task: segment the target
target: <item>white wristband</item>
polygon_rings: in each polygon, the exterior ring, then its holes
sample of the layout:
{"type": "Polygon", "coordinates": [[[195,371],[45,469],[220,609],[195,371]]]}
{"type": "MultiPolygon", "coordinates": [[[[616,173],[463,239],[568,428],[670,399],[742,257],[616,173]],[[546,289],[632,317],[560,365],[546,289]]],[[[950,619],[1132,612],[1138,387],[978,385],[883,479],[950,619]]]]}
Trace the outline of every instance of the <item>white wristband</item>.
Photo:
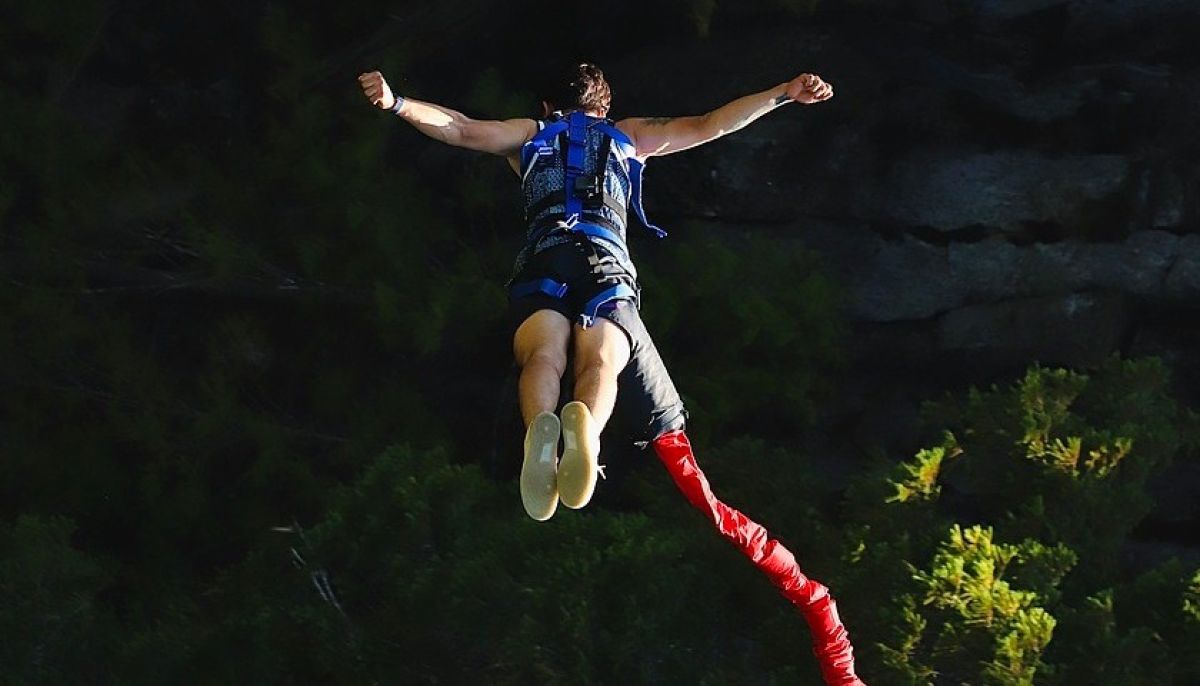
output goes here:
{"type": "Polygon", "coordinates": [[[395,103],[390,110],[393,113],[398,115],[402,106],[406,100],[401,96],[395,95],[395,103]]]}

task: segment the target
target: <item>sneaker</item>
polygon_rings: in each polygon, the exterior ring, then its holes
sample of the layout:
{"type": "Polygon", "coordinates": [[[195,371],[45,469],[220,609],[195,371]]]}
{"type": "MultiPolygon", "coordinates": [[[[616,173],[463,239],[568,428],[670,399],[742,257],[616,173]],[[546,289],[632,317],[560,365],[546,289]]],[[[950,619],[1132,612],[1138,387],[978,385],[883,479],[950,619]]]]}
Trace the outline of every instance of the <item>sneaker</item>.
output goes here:
{"type": "Polygon", "coordinates": [[[528,426],[524,444],[524,456],[520,478],[520,489],[523,506],[530,517],[538,521],[548,520],[555,512],[559,499],[556,473],[558,458],[557,453],[560,431],[560,420],[553,412],[542,412],[528,426]]]}
{"type": "Polygon", "coordinates": [[[561,421],[564,449],[558,473],[558,492],[563,504],[574,509],[583,508],[593,496],[599,470],[598,459],[600,449],[599,433],[588,407],[583,402],[573,401],[564,406],[561,415],[561,421]]]}

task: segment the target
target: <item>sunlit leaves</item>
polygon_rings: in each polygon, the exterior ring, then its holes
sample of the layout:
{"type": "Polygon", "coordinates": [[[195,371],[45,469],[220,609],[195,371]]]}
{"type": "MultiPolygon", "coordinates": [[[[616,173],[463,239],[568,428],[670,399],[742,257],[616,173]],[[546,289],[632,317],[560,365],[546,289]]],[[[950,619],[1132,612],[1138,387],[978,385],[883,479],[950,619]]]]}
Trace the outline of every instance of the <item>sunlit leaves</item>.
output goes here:
{"type": "Polygon", "coordinates": [[[1188,617],[1197,622],[1200,622],[1200,569],[1191,578],[1183,599],[1183,608],[1188,617]]]}
{"type": "Polygon", "coordinates": [[[895,645],[882,647],[886,662],[913,683],[935,672],[954,676],[961,679],[978,672],[988,684],[1030,684],[1040,665],[1040,657],[1052,638],[1055,620],[1039,603],[1045,589],[1056,585],[1076,561],[1072,552],[1063,546],[1049,548],[1029,539],[1018,545],[996,543],[992,529],[976,526],[964,529],[955,524],[939,547],[928,570],[914,569],[917,593],[899,599],[906,626],[895,645]],[[1010,581],[1014,570],[1022,567],[1047,569],[1052,573],[1044,579],[1045,587],[1038,589],[1016,588],[1010,581]],[[933,609],[929,615],[919,610],[916,602],[933,609]]]}
{"type": "Polygon", "coordinates": [[[942,445],[919,451],[912,461],[902,463],[898,466],[899,478],[890,482],[895,489],[895,493],[887,502],[906,502],[912,500],[936,500],[940,490],[938,479],[944,463],[960,455],[961,451],[953,434],[946,432],[942,445]]]}

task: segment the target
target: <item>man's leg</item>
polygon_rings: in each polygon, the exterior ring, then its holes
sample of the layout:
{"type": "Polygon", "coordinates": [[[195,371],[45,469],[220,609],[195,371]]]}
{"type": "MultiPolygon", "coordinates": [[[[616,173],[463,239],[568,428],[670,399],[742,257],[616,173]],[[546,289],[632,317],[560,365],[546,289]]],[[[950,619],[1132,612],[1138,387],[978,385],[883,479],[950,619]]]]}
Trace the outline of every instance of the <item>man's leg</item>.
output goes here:
{"type": "MultiPolygon", "coordinates": [[[[597,318],[593,326],[585,328],[578,324],[574,326],[575,365],[575,399],[585,404],[598,427],[598,431],[603,429],[611,416],[617,393],[617,377],[629,361],[631,348],[628,335],[616,324],[606,318],[597,318]]],[[[622,307],[631,306],[623,302],[622,307]]]]}
{"type": "Polygon", "coordinates": [[[554,310],[543,309],[532,313],[516,330],[513,343],[515,360],[521,368],[519,383],[519,397],[524,424],[527,428],[539,413],[556,410],[560,392],[561,379],[566,367],[568,345],[572,327],[567,317],[554,310]]]}
{"type": "MultiPolygon", "coordinates": [[[[575,400],[565,406],[562,413],[563,456],[558,475],[559,496],[565,506],[579,509],[589,502],[593,494],[599,470],[600,434],[611,415],[617,394],[617,377],[628,362],[630,355],[630,340],[622,328],[608,319],[597,318],[591,327],[575,326],[575,400]]],[[[617,307],[633,307],[628,303],[619,303],[617,307]]]]}
{"type": "Polygon", "coordinates": [[[522,322],[514,335],[514,356],[521,369],[519,384],[520,403],[526,430],[520,485],[523,506],[530,517],[542,522],[553,515],[559,501],[557,478],[557,451],[560,432],[559,418],[554,414],[560,392],[561,378],[566,366],[567,348],[571,330],[569,321],[562,313],[548,309],[536,311],[522,322]]]}

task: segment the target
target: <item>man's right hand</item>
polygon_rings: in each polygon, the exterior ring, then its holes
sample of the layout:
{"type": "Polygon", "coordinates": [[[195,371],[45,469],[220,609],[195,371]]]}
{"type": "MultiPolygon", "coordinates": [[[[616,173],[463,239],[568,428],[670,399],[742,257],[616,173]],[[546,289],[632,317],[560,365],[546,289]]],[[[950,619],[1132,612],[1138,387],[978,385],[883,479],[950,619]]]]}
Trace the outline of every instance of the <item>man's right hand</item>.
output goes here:
{"type": "Polygon", "coordinates": [[[373,71],[358,75],[358,79],[364,93],[370,102],[381,109],[388,110],[394,106],[396,100],[390,88],[379,71],[373,71]]]}

